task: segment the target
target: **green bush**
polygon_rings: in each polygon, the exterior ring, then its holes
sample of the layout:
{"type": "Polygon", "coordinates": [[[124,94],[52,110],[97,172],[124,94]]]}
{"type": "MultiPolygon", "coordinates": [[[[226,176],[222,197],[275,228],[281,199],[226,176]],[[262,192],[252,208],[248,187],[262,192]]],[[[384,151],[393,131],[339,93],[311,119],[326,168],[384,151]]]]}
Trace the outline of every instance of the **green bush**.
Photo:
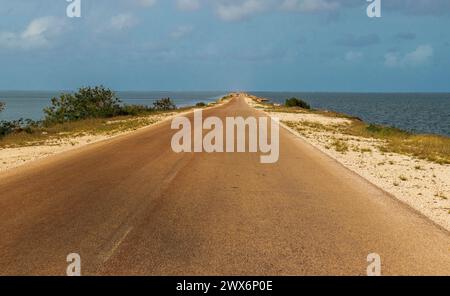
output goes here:
{"type": "Polygon", "coordinates": [[[1,102],[0,103],[0,112],[2,112],[3,111],[5,107],[5,103],[1,102]]]}
{"type": "Polygon", "coordinates": [[[174,110],[176,109],[176,105],[174,104],[170,98],[165,98],[156,101],[153,103],[154,109],[154,110],[159,111],[167,111],[174,110]]]}
{"type": "Polygon", "coordinates": [[[305,109],[311,109],[311,106],[307,103],[304,101],[300,99],[296,98],[292,97],[294,98],[287,99],[285,104],[287,108],[288,107],[299,107],[305,109]]]}
{"type": "Polygon", "coordinates": [[[204,107],[206,106],[206,103],[202,102],[200,102],[196,104],[196,107],[201,107],[199,108],[204,107]]]}
{"type": "Polygon", "coordinates": [[[51,102],[52,106],[44,109],[46,123],[61,123],[69,121],[73,121],[90,118],[105,118],[119,115],[121,110],[120,101],[116,96],[114,92],[101,86],[92,88],[91,87],[81,88],[75,94],[63,94],[58,98],[52,98],[51,102]]]}

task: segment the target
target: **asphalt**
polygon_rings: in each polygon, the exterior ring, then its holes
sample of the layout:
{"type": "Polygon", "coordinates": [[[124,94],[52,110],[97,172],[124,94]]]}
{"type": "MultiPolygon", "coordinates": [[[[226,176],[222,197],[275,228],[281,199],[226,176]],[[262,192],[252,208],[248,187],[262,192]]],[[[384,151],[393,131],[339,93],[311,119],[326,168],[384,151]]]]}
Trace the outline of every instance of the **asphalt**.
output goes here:
{"type": "MultiPolygon", "coordinates": [[[[366,275],[368,253],[381,255],[383,275],[450,275],[450,234],[424,217],[285,130],[280,130],[280,158],[276,164],[261,164],[259,153],[173,153],[170,143],[174,132],[170,127],[170,120],[131,134],[48,158],[0,175],[0,275],[64,275],[67,267],[66,257],[70,253],[80,253],[82,274],[87,275],[366,275]]],[[[265,116],[262,112],[250,108],[241,96],[222,106],[204,111],[204,116],[216,116],[223,119],[227,116],[265,116]]]]}

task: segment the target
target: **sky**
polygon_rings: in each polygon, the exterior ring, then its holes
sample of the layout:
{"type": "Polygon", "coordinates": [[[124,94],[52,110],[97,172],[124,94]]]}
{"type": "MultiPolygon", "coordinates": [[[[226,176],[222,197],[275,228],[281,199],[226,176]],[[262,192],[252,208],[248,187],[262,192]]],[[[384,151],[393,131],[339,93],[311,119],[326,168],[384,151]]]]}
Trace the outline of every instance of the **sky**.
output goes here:
{"type": "Polygon", "coordinates": [[[381,18],[368,18],[366,10],[370,3],[365,0],[81,0],[81,18],[70,18],[66,16],[67,0],[0,0],[0,90],[72,90],[84,86],[102,85],[117,90],[252,90],[275,91],[446,92],[450,90],[450,0],[381,0],[381,18]]]}

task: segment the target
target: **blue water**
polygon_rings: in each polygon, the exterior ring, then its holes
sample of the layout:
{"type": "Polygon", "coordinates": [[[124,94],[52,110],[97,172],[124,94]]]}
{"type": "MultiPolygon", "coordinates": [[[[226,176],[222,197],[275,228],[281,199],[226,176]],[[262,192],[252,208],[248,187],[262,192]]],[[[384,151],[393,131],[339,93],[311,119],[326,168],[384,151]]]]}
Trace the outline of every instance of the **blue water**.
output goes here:
{"type": "Polygon", "coordinates": [[[320,109],[330,110],[356,116],[367,122],[386,125],[393,126],[406,130],[419,133],[430,133],[450,136],[450,93],[334,93],[290,92],[250,92],[254,95],[271,99],[273,102],[284,103],[287,98],[294,97],[301,98],[310,103],[313,108],[320,109]]]}
{"type": "MultiPolygon", "coordinates": [[[[35,120],[41,120],[44,115],[42,110],[50,105],[50,101],[52,97],[59,96],[61,92],[35,91],[0,91],[0,102],[6,103],[6,109],[0,113],[0,120],[13,120],[21,118],[27,118],[35,120]]],[[[135,104],[152,106],[154,102],[158,99],[170,97],[178,107],[193,105],[199,102],[204,102],[206,103],[214,101],[222,97],[227,93],[226,91],[180,92],[154,91],[147,92],[130,91],[126,92],[116,92],[117,95],[124,104],[135,104]]]]}
{"type": "MultiPolygon", "coordinates": [[[[334,93],[290,92],[249,92],[255,95],[271,99],[273,102],[284,103],[287,98],[294,97],[302,98],[308,102],[315,108],[336,111],[359,117],[367,122],[388,125],[419,133],[432,133],[450,136],[450,93],[334,93]]],[[[50,99],[54,96],[58,96],[61,92],[0,91],[0,101],[6,103],[6,110],[0,113],[0,120],[12,120],[20,118],[28,118],[36,120],[42,119],[43,115],[42,109],[50,104],[50,99]]],[[[169,97],[180,107],[194,104],[201,101],[206,102],[214,101],[226,94],[226,91],[208,92],[151,92],[116,92],[120,99],[127,104],[151,105],[157,99],[169,97]]]]}

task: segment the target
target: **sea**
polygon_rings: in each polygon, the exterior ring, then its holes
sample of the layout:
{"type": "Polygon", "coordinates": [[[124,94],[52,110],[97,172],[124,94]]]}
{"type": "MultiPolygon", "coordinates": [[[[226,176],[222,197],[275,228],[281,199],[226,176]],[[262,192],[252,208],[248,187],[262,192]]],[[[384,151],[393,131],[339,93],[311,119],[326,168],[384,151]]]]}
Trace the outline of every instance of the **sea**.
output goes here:
{"type": "MultiPolygon", "coordinates": [[[[286,99],[293,97],[301,98],[306,101],[314,108],[339,112],[358,117],[367,122],[397,127],[409,131],[417,133],[429,133],[450,136],[450,93],[370,93],[318,92],[283,92],[249,91],[247,92],[257,96],[266,98],[275,103],[284,103],[286,99]]],[[[43,108],[49,106],[51,98],[60,95],[62,91],[0,91],[0,102],[6,103],[6,109],[0,113],[0,120],[13,120],[21,118],[27,118],[35,120],[43,119],[43,108]]],[[[199,102],[210,102],[215,101],[230,91],[120,91],[116,93],[123,103],[127,104],[152,105],[155,100],[169,97],[180,107],[194,105],[199,102]]]]}
{"type": "Polygon", "coordinates": [[[257,96],[267,98],[276,103],[284,103],[286,99],[293,97],[300,98],[309,103],[313,108],[318,109],[334,111],[358,117],[363,120],[370,123],[391,126],[416,133],[427,133],[450,136],[450,93],[362,93],[326,92],[248,92],[257,96]]]}

